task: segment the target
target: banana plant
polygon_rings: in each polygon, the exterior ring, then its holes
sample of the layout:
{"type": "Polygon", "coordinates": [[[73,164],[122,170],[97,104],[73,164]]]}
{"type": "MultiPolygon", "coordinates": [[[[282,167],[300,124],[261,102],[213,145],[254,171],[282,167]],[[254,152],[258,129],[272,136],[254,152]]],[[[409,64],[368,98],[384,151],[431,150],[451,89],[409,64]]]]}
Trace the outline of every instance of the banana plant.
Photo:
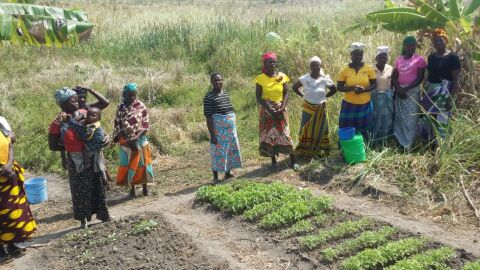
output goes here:
{"type": "Polygon", "coordinates": [[[407,6],[402,6],[396,3],[392,0],[384,0],[384,9],[372,12],[359,19],[356,24],[345,30],[350,31],[356,29],[360,29],[365,33],[369,33],[376,30],[383,29],[391,32],[404,33],[416,31],[420,37],[427,35],[435,28],[441,27],[446,29],[451,38],[449,46],[463,58],[463,82],[466,87],[467,91],[477,94],[479,73],[478,66],[480,62],[480,20],[479,16],[480,4],[480,0],[472,0],[468,1],[456,0],[409,0],[407,6]]]}
{"type": "MultiPolygon", "coordinates": [[[[89,22],[87,14],[85,12],[77,10],[21,3],[0,3],[0,45],[6,42],[16,44],[23,44],[35,46],[59,47],[72,46],[88,39],[93,29],[94,25],[89,22]]],[[[31,0],[20,0],[14,1],[10,0],[10,2],[34,2],[31,0]]]]}

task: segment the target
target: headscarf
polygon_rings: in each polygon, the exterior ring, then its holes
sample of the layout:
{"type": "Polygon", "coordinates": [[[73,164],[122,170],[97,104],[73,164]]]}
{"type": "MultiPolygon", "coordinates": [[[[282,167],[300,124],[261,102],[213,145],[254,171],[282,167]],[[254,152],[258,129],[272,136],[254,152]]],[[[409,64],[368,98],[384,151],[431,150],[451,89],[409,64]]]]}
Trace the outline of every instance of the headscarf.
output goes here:
{"type": "Polygon", "coordinates": [[[87,93],[87,89],[82,87],[76,86],[78,87],[76,87],[71,90],[74,90],[77,94],[78,95],[86,95],[87,93]]]}
{"type": "Polygon", "coordinates": [[[448,43],[449,39],[447,31],[443,28],[436,28],[433,32],[432,39],[436,37],[442,38],[445,42],[446,43],[448,43]]]}
{"type": "Polygon", "coordinates": [[[365,44],[364,44],[360,42],[354,42],[350,45],[349,50],[350,53],[357,50],[364,51],[365,47],[365,44]]]}
{"type": "Polygon", "coordinates": [[[129,92],[136,92],[138,87],[136,83],[127,83],[123,88],[123,94],[125,94],[129,92]]]}
{"type": "Polygon", "coordinates": [[[309,61],[309,64],[314,63],[312,62],[317,62],[321,64],[322,64],[322,60],[317,56],[312,57],[309,61]]]}
{"type": "Polygon", "coordinates": [[[404,38],[403,42],[402,51],[402,55],[405,55],[406,54],[405,47],[407,45],[413,45],[417,44],[416,38],[413,36],[408,36],[404,38]]]}
{"type": "Polygon", "coordinates": [[[390,51],[390,48],[387,46],[380,46],[376,48],[376,51],[375,58],[380,55],[382,54],[386,54],[388,55],[390,51]]]}
{"type": "Polygon", "coordinates": [[[268,59],[272,59],[276,61],[277,59],[277,55],[273,52],[268,52],[264,54],[263,53],[262,60],[263,65],[262,70],[262,72],[265,73],[266,71],[266,69],[264,65],[265,61],[270,60],[268,59]]]}
{"type": "Polygon", "coordinates": [[[54,95],[57,104],[60,105],[67,101],[70,98],[75,95],[76,95],[76,92],[71,89],[67,88],[68,87],[64,87],[61,89],[56,90],[55,94],[54,95]]]}
{"type": "MultiPolygon", "coordinates": [[[[316,56],[312,57],[309,61],[309,65],[310,64],[314,62],[318,62],[318,63],[322,64],[322,61],[320,57],[316,56]]],[[[323,75],[325,75],[324,70],[322,67],[320,70],[320,74],[323,75]]]]}

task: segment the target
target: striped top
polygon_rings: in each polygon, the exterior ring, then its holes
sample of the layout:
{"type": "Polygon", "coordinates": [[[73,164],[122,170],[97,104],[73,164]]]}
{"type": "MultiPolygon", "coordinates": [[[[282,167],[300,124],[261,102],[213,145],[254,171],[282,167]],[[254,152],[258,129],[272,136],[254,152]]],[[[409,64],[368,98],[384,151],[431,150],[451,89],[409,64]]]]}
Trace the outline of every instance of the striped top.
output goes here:
{"type": "Polygon", "coordinates": [[[204,106],[204,114],[207,118],[215,114],[220,114],[224,115],[229,114],[234,112],[233,109],[230,99],[228,95],[224,90],[220,93],[216,93],[212,91],[209,91],[204,98],[203,102],[204,106]]]}

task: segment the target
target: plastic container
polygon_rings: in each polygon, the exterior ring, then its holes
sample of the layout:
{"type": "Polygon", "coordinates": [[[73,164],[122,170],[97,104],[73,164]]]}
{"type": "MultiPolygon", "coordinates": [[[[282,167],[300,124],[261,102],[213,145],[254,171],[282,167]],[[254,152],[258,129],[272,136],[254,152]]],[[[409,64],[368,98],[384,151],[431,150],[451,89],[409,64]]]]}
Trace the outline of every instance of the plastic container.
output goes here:
{"type": "Polygon", "coordinates": [[[38,177],[36,178],[28,179],[25,183],[25,187],[26,191],[27,199],[30,204],[37,204],[45,201],[48,199],[47,190],[47,183],[46,178],[42,177],[38,177]]]}
{"type": "Polygon", "coordinates": [[[340,140],[346,141],[349,140],[353,139],[355,135],[355,127],[345,127],[343,128],[339,128],[338,133],[340,140]]]}
{"type": "Polygon", "coordinates": [[[353,139],[349,140],[340,140],[340,144],[343,154],[345,160],[347,164],[351,165],[359,163],[366,161],[365,145],[364,142],[363,137],[362,135],[358,133],[354,135],[353,139]]]}

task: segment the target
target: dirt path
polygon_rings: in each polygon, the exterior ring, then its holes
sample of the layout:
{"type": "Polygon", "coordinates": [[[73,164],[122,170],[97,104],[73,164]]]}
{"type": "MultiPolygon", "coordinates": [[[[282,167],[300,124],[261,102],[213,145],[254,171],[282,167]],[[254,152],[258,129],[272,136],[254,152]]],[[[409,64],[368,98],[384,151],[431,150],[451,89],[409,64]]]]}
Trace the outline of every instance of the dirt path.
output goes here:
{"type": "MultiPolygon", "coordinates": [[[[167,223],[190,237],[202,253],[217,257],[228,262],[231,269],[309,269],[312,265],[265,238],[265,235],[260,232],[252,225],[230,218],[223,218],[218,214],[207,211],[194,205],[195,188],[191,188],[159,198],[149,197],[130,201],[120,201],[109,209],[116,220],[146,212],[161,213],[167,223]]],[[[411,233],[425,235],[441,243],[457,248],[464,249],[468,252],[480,257],[480,231],[446,230],[430,221],[406,216],[391,208],[367,198],[356,198],[343,194],[335,194],[327,193],[335,197],[335,207],[352,213],[356,215],[370,217],[378,221],[389,223],[411,233]]],[[[50,242],[55,241],[65,235],[78,229],[77,224],[65,215],[57,230],[55,226],[42,233],[27,244],[29,248],[26,256],[20,258],[2,267],[2,269],[44,269],[36,264],[44,249],[50,242]]],[[[64,180],[60,178],[49,178],[54,189],[49,189],[49,198],[56,198],[53,203],[60,203],[58,212],[62,215],[70,211],[68,185],[55,183],[64,180]]],[[[293,172],[287,170],[273,176],[277,180],[288,182],[302,188],[308,188],[319,194],[328,194],[314,184],[298,181],[291,181],[293,172]]],[[[255,179],[260,178],[267,174],[261,167],[254,170],[250,169],[243,172],[249,178],[255,179]]],[[[34,212],[44,206],[33,206],[34,212]]]]}

